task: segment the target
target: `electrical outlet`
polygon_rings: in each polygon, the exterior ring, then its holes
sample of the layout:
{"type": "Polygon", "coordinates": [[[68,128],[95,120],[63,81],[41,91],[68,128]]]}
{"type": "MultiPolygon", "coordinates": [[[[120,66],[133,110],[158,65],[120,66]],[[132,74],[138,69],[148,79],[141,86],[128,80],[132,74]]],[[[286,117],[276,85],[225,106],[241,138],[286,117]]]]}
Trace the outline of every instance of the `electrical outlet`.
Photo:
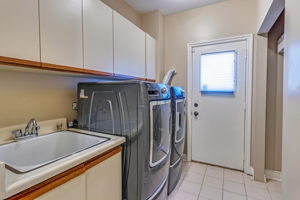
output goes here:
{"type": "Polygon", "coordinates": [[[74,110],[78,110],[77,103],[78,102],[73,102],[72,105],[72,109],[74,110]]]}

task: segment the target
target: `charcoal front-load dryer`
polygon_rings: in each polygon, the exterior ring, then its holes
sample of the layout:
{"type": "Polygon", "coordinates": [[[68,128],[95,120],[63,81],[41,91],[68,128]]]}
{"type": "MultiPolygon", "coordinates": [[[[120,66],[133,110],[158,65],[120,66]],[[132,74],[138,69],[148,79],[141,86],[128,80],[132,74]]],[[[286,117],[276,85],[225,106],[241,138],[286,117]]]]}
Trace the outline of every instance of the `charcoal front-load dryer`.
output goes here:
{"type": "Polygon", "coordinates": [[[130,200],[167,200],[168,177],[170,153],[171,117],[171,109],[170,90],[168,86],[161,84],[157,84],[140,81],[127,81],[125,82],[80,83],[78,84],[78,116],[79,128],[83,129],[126,137],[126,142],[123,146],[122,158],[123,192],[123,199],[130,200]]]}
{"type": "Polygon", "coordinates": [[[171,89],[172,109],[172,124],[171,145],[171,149],[170,168],[169,175],[168,190],[168,194],[169,194],[173,191],[177,184],[180,178],[182,170],[183,154],[184,147],[185,141],[185,134],[186,112],[186,99],[185,94],[183,89],[179,87],[172,87],[171,89]]]}

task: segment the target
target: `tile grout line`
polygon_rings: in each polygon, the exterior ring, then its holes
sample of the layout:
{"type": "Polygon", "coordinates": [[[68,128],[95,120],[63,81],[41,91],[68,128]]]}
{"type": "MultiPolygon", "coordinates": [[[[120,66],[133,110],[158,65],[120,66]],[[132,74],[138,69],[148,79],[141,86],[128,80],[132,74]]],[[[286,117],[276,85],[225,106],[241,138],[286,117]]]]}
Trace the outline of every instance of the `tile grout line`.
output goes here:
{"type": "MultiPolygon", "coordinates": [[[[242,196],[246,195],[245,196],[245,200],[249,200],[250,196],[248,196],[247,188],[247,184],[246,184],[248,177],[245,173],[240,174],[243,176],[242,179],[242,183],[231,180],[226,180],[227,181],[229,182],[243,185],[245,193],[244,195],[240,193],[229,191],[225,190],[225,169],[223,168],[222,168],[223,170],[222,175],[223,173],[222,188],[222,200],[224,199],[224,196],[225,192],[228,192],[242,196]]],[[[184,191],[182,191],[182,192],[193,195],[195,197],[197,197],[197,200],[202,197],[201,194],[201,192],[204,186],[205,177],[207,176],[212,178],[219,179],[219,178],[207,175],[208,167],[209,166],[205,165],[205,169],[203,173],[198,173],[196,174],[200,174],[204,177],[203,178],[201,181],[201,183],[192,181],[189,181],[189,182],[197,184],[197,183],[200,184],[200,190],[198,193],[198,195],[195,195],[191,193],[184,191]]],[[[268,188],[266,184],[266,188],[265,189],[258,187],[252,186],[255,188],[266,190],[269,197],[268,199],[271,200],[273,200],[271,193],[274,190],[270,190],[269,187],[268,188]]],[[[187,168],[186,173],[184,173],[185,176],[183,177],[186,177],[188,173],[191,166],[190,166],[188,167],[187,168]]],[[[218,187],[211,186],[209,187],[216,188],[218,187]]],[[[250,197],[257,200],[259,200],[256,198],[250,197]]],[[[208,199],[205,197],[203,197],[203,199],[208,199]]]]}
{"type": "MultiPolygon", "coordinates": [[[[182,180],[182,183],[181,181],[179,188],[178,186],[178,190],[179,190],[184,193],[192,195],[196,197],[197,195],[194,194],[190,192],[182,190],[180,188],[183,182],[185,181],[196,184],[200,184],[200,191],[201,189],[201,184],[199,183],[197,183],[193,181],[187,180],[182,180]]],[[[185,178],[188,172],[186,172],[184,178],[183,179],[185,178]]],[[[189,171],[188,169],[187,171],[189,171]]],[[[203,183],[203,180],[202,181],[203,183]]]]}
{"type": "Polygon", "coordinates": [[[248,177],[248,175],[243,174],[243,179],[244,185],[243,183],[245,191],[246,200],[248,200],[248,196],[246,186],[245,175],[247,179],[248,177]]]}
{"type": "Polygon", "coordinates": [[[273,199],[270,191],[268,186],[266,185],[267,190],[270,198],[272,200],[273,199]]]}
{"type": "MultiPolygon", "coordinates": [[[[272,200],[272,195],[271,197],[270,191],[267,186],[266,184],[266,188],[262,188],[254,186],[248,186],[251,187],[262,190],[266,190],[269,195],[270,199],[269,197],[269,200],[272,200]]],[[[248,200],[250,198],[257,200],[260,200],[255,197],[252,197],[248,196],[247,190],[246,187],[245,177],[244,180],[246,194],[246,200],[248,200]]]]}
{"type": "Polygon", "coordinates": [[[197,197],[197,200],[199,199],[203,186],[205,177],[206,175],[207,167],[209,166],[205,165],[205,171],[203,175],[203,178],[201,184],[199,193],[197,197]]]}
{"type": "Polygon", "coordinates": [[[248,196],[246,186],[246,184],[245,175],[247,179],[248,177],[248,175],[244,173],[243,176],[243,183],[245,192],[246,200],[248,200],[248,196]]]}
{"type": "Polygon", "coordinates": [[[224,189],[225,175],[225,169],[223,169],[223,178],[222,191],[222,200],[224,199],[224,189]]]}

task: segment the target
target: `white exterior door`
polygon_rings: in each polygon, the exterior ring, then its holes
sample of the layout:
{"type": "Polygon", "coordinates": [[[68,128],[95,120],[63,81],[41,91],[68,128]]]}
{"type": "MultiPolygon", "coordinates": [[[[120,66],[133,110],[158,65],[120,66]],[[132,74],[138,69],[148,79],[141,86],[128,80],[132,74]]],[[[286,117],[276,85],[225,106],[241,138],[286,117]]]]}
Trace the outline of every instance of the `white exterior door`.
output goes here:
{"type": "Polygon", "coordinates": [[[239,170],[244,170],[245,117],[246,85],[246,77],[247,41],[237,41],[235,42],[200,46],[193,49],[193,56],[192,113],[192,160],[239,170]]]}

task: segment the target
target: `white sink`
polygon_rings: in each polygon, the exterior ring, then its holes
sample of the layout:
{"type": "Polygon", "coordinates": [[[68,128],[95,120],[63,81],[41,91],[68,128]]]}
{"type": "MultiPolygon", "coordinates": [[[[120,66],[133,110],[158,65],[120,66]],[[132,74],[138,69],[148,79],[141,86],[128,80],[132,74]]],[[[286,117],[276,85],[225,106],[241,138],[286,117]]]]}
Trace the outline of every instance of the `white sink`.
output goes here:
{"type": "Polygon", "coordinates": [[[100,137],[89,135],[68,131],[59,132],[33,138],[15,142],[3,145],[0,145],[0,161],[4,162],[9,169],[17,173],[24,173],[38,168],[63,158],[105,142],[110,139],[104,137],[100,137]]]}

